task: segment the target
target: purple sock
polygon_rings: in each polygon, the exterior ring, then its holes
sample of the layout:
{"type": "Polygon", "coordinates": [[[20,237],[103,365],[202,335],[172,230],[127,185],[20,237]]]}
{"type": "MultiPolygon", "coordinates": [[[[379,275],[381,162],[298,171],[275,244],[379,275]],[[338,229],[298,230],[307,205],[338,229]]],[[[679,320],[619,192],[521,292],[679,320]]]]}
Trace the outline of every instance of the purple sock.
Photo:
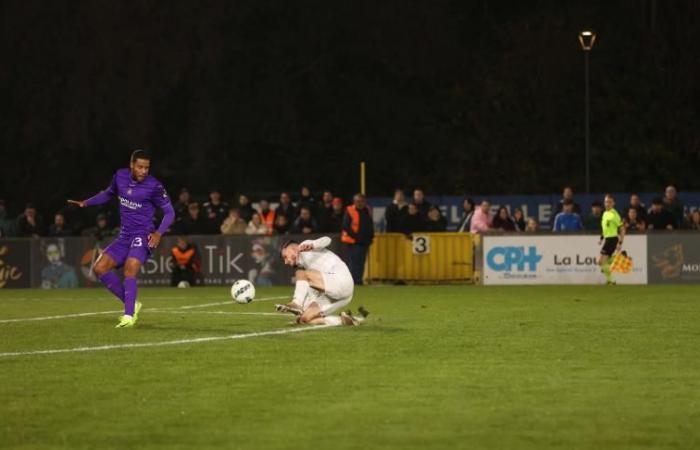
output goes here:
{"type": "Polygon", "coordinates": [[[124,282],[124,293],[125,315],[129,315],[133,316],[135,309],[135,305],[137,294],[137,281],[135,277],[125,277],[124,282]]]}
{"type": "Polygon", "coordinates": [[[106,288],[110,291],[118,298],[124,303],[124,288],[118,275],[113,271],[111,271],[104,274],[99,277],[100,281],[104,284],[106,288]]]}

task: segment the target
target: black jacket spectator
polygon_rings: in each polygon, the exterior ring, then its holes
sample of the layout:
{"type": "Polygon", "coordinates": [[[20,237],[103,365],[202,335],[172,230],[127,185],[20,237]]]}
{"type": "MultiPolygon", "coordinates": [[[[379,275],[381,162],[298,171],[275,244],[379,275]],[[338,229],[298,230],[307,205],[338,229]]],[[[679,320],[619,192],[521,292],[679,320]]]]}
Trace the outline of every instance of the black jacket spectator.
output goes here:
{"type": "Polygon", "coordinates": [[[650,230],[667,230],[675,228],[675,219],[673,215],[661,205],[653,205],[647,216],[647,228],[650,230]]]}
{"type": "Polygon", "coordinates": [[[342,200],[337,197],[332,200],[330,212],[323,215],[323,222],[319,224],[321,232],[328,233],[341,233],[342,229],[343,217],[345,209],[344,209],[342,200]]]}
{"type": "Polygon", "coordinates": [[[210,193],[210,200],[202,205],[202,219],[206,225],[205,234],[220,234],[220,226],[227,216],[230,208],[227,202],[222,201],[220,192],[217,190],[212,190],[210,193]]]}
{"type": "Polygon", "coordinates": [[[321,201],[316,205],[315,212],[315,216],[320,228],[323,229],[325,224],[332,212],[332,206],[333,198],[331,190],[324,190],[323,192],[321,201]]]}
{"type": "Polygon", "coordinates": [[[187,188],[182,188],[179,193],[177,202],[173,206],[175,211],[176,217],[176,221],[180,220],[187,216],[188,212],[188,206],[191,201],[190,194],[187,188]]]}
{"type": "Polygon", "coordinates": [[[421,189],[414,189],[413,202],[418,209],[419,213],[424,220],[427,220],[427,215],[429,210],[432,205],[425,198],[424,191],[421,189]]]}
{"type": "Polygon", "coordinates": [[[188,235],[197,235],[206,234],[208,230],[208,226],[202,219],[200,215],[199,205],[196,203],[191,203],[188,208],[188,215],[180,221],[176,223],[175,229],[173,230],[173,234],[188,235]]]}
{"type": "Polygon", "coordinates": [[[18,216],[16,228],[18,237],[38,237],[46,234],[42,217],[38,214],[35,207],[31,204],[27,204],[24,212],[18,216]]]}
{"type": "Polygon", "coordinates": [[[301,210],[302,207],[306,207],[310,210],[311,214],[315,217],[317,212],[316,209],[315,199],[313,197],[309,188],[305,186],[300,189],[300,196],[297,205],[298,210],[301,210]]]}
{"type": "Polygon", "coordinates": [[[296,209],[291,202],[291,198],[287,192],[283,192],[280,196],[280,203],[276,210],[276,215],[286,215],[288,223],[292,224],[296,218],[297,213],[296,209]]]}
{"type": "Polygon", "coordinates": [[[625,210],[629,211],[630,207],[631,208],[635,209],[637,213],[637,218],[646,222],[647,215],[647,211],[639,196],[636,194],[632,194],[630,197],[630,206],[625,210]]]}
{"type": "Polygon", "coordinates": [[[408,207],[407,214],[403,218],[401,227],[401,231],[406,234],[410,234],[412,233],[426,231],[426,222],[424,218],[420,215],[417,205],[411,203],[408,207]]]}
{"type": "Polygon", "coordinates": [[[385,214],[386,226],[386,232],[401,232],[401,225],[404,218],[407,214],[408,207],[407,204],[400,204],[392,203],[386,210],[385,214]]]}
{"type": "Polygon", "coordinates": [[[407,213],[408,207],[403,190],[397,188],[394,193],[394,197],[391,205],[387,207],[385,212],[386,232],[402,232],[402,223],[403,219],[407,213]]]}
{"type": "Polygon", "coordinates": [[[673,186],[669,186],[665,189],[665,193],[663,199],[663,207],[674,217],[674,223],[673,225],[674,229],[680,228],[684,219],[684,206],[677,194],[677,189],[673,186]]]}
{"type": "Polygon", "coordinates": [[[494,230],[509,231],[516,231],[516,227],[515,223],[509,214],[507,209],[504,207],[500,207],[497,214],[493,219],[492,223],[492,227],[494,230]]]}
{"type": "Polygon", "coordinates": [[[318,231],[318,226],[316,220],[312,216],[310,209],[306,206],[301,207],[299,216],[295,221],[291,228],[290,232],[294,234],[309,234],[314,233],[318,231]]]}
{"type": "Polygon", "coordinates": [[[431,206],[425,226],[426,231],[431,232],[443,232],[447,230],[447,222],[446,218],[442,214],[438,207],[434,206],[431,206]]]}
{"type": "Polygon", "coordinates": [[[66,224],[65,217],[61,212],[55,214],[54,219],[54,223],[50,225],[48,235],[54,237],[64,237],[73,235],[73,231],[66,224]]]}
{"type": "Polygon", "coordinates": [[[238,200],[238,209],[240,217],[247,223],[251,220],[253,216],[257,211],[253,207],[247,195],[241,194],[238,200]]]}
{"type": "Polygon", "coordinates": [[[290,232],[291,224],[287,220],[286,215],[277,215],[274,222],[273,229],[275,234],[286,234],[290,232]]]}

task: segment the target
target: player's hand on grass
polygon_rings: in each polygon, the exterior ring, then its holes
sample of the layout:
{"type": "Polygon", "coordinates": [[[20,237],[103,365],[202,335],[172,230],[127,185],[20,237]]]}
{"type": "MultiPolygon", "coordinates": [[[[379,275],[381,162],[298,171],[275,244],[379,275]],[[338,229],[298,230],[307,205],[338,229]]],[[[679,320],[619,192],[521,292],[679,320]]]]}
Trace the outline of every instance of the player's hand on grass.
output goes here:
{"type": "Polygon", "coordinates": [[[68,203],[77,205],[81,208],[83,208],[87,206],[85,201],[83,201],[69,200],[71,199],[67,200],[68,203]]]}
{"type": "Polygon", "coordinates": [[[158,246],[161,239],[161,235],[158,231],[149,234],[149,239],[148,246],[151,248],[155,248],[158,246]]]}
{"type": "Polygon", "coordinates": [[[304,243],[306,244],[300,244],[298,248],[299,252],[303,252],[313,250],[313,245],[308,243],[304,243]]]}

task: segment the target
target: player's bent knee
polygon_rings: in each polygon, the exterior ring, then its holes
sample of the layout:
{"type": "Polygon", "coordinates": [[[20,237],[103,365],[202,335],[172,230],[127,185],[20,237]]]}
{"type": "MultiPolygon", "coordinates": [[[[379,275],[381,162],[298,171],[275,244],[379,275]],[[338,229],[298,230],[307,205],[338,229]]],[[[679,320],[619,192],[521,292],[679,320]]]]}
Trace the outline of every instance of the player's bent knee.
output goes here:
{"type": "Polygon", "coordinates": [[[101,276],[109,272],[111,269],[110,265],[108,261],[103,259],[99,259],[95,264],[93,267],[93,271],[94,271],[96,275],[101,276]]]}
{"type": "Polygon", "coordinates": [[[95,264],[93,268],[93,270],[98,277],[103,275],[108,272],[107,267],[101,264],[95,264]]]}
{"type": "Polygon", "coordinates": [[[124,275],[127,277],[136,277],[137,274],[140,269],[140,262],[131,260],[127,260],[124,267],[124,275]]]}

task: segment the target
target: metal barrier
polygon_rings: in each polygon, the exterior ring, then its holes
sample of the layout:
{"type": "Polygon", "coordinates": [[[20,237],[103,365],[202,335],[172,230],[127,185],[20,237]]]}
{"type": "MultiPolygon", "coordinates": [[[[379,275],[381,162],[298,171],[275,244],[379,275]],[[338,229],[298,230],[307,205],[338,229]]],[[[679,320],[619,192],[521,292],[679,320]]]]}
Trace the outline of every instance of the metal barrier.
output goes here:
{"type": "Polygon", "coordinates": [[[473,252],[473,237],[468,233],[443,233],[421,233],[410,236],[394,233],[379,234],[375,236],[374,242],[370,249],[365,275],[368,282],[433,282],[437,281],[450,282],[473,282],[474,277],[473,252]]]}

